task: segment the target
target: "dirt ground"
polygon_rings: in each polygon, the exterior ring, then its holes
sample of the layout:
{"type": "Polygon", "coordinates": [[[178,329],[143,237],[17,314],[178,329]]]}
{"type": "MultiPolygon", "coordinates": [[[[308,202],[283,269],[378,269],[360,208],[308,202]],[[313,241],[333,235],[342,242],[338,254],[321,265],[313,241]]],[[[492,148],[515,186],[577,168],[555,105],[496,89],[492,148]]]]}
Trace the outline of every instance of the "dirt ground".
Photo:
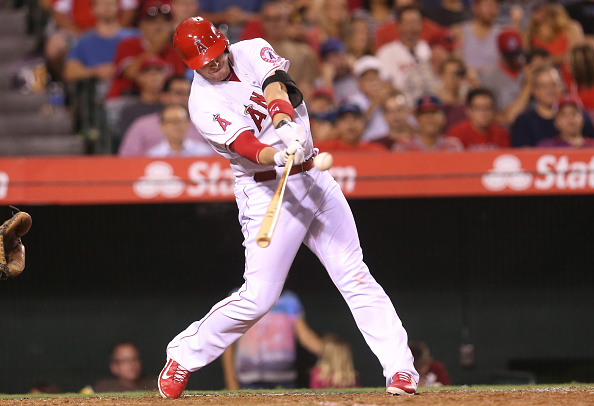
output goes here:
{"type": "Polygon", "coordinates": [[[139,397],[92,397],[17,399],[0,399],[0,406],[14,405],[19,406],[82,405],[94,406],[109,405],[141,406],[146,405],[177,405],[181,406],[224,405],[286,405],[343,406],[420,405],[426,406],[503,405],[520,405],[524,406],[537,405],[594,405],[594,388],[564,389],[519,390],[507,391],[445,391],[423,392],[414,396],[392,396],[382,393],[346,394],[277,394],[191,395],[185,395],[177,400],[163,399],[158,395],[139,397]]]}

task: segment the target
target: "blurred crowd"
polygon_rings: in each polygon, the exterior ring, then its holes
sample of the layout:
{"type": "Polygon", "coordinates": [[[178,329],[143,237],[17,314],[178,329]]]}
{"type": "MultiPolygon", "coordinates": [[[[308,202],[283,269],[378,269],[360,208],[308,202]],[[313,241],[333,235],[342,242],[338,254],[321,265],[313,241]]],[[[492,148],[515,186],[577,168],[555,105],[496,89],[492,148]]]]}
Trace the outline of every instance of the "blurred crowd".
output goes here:
{"type": "Polygon", "coordinates": [[[211,21],[233,42],[260,37],[266,39],[280,55],[292,61],[289,72],[306,98],[315,145],[323,151],[454,151],[520,147],[590,147],[594,145],[594,11],[594,0],[550,2],[537,0],[113,0],[43,0],[48,15],[43,50],[49,77],[48,89],[65,88],[67,106],[80,133],[95,140],[91,153],[111,153],[123,156],[205,156],[214,154],[189,120],[186,108],[193,72],[187,70],[172,45],[172,32],[184,18],[199,15],[211,21]]]}

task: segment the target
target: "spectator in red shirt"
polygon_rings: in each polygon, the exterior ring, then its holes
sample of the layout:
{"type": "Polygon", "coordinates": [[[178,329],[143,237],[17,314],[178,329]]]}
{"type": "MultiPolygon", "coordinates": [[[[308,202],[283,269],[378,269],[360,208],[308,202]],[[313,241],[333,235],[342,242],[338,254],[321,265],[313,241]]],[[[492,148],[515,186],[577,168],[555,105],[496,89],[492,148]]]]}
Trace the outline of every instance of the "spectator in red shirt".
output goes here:
{"type": "Polygon", "coordinates": [[[442,151],[455,152],[463,150],[463,146],[459,139],[443,135],[445,120],[444,108],[440,100],[436,96],[429,95],[419,99],[416,104],[416,116],[418,124],[418,133],[407,140],[393,146],[394,150],[402,152],[417,151],[442,151]]]}
{"type": "Polygon", "coordinates": [[[365,128],[366,122],[364,114],[358,106],[354,104],[342,104],[338,109],[335,127],[336,134],[338,134],[338,138],[330,139],[326,141],[320,141],[314,145],[323,152],[340,151],[383,151],[387,150],[384,146],[373,142],[369,143],[361,141],[365,128]]]}
{"type": "Polygon", "coordinates": [[[556,129],[560,132],[553,138],[544,139],[538,142],[537,147],[546,147],[553,148],[562,147],[585,148],[590,148],[594,147],[594,139],[584,137],[583,133],[584,123],[584,115],[582,103],[579,99],[571,96],[564,96],[558,101],[554,107],[555,115],[554,122],[556,129]]]}
{"type": "Polygon", "coordinates": [[[109,93],[108,98],[112,98],[127,94],[136,94],[138,89],[135,82],[141,62],[148,56],[158,56],[166,62],[171,73],[182,76],[186,70],[185,65],[173,47],[170,22],[172,17],[170,4],[160,0],[146,0],[140,13],[138,26],[141,32],[141,36],[124,40],[119,45],[115,56],[116,76],[109,93]]]}
{"type": "MultiPolygon", "coordinates": [[[[383,45],[396,40],[400,38],[399,26],[397,21],[391,21],[378,27],[375,33],[375,46],[377,50],[383,45]]],[[[424,17],[422,20],[422,27],[420,35],[420,39],[429,42],[432,37],[434,37],[442,31],[442,27],[428,18],[424,17]]],[[[399,10],[405,7],[413,6],[418,7],[420,3],[416,0],[395,0],[394,11],[395,15],[399,15],[399,10]]]]}
{"type": "Polygon", "coordinates": [[[510,137],[508,132],[501,126],[494,122],[496,114],[496,101],[493,92],[485,88],[478,88],[468,92],[466,103],[466,115],[468,118],[462,121],[451,128],[448,135],[459,139],[467,150],[506,148],[510,147],[510,137]]]}
{"type": "Polygon", "coordinates": [[[445,365],[439,361],[434,360],[426,343],[422,342],[410,342],[409,345],[414,358],[414,365],[420,376],[418,386],[435,387],[452,385],[447,371],[445,365]]]}

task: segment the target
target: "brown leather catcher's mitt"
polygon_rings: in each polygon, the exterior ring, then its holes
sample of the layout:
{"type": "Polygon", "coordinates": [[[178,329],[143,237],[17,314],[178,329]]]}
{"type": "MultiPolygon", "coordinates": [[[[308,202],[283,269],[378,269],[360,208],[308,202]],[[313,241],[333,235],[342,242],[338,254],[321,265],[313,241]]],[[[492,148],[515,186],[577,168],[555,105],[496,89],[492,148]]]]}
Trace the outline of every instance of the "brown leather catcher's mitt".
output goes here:
{"type": "Polygon", "coordinates": [[[12,278],[17,276],[24,270],[25,264],[25,248],[20,238],[27,233],[32,225],[32,221],[31,217],[28,213],[19,211],[10,219],[4,222],[0,228],[0,279],[12,278]]]}

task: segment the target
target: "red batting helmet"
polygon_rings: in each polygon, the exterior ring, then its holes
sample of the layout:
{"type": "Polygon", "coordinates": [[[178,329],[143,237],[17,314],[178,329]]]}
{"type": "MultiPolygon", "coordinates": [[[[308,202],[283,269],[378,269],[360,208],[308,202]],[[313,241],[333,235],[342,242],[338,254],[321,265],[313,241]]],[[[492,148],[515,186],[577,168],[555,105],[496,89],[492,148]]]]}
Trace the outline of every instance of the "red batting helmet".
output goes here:
{"type": "Polygon", "coordinates": [[[228,39],[222,34],[217,29],[211,22],[200,17],[192,17],[186,19],[178,25],[173,36],[173,42],[181,58],[190,69],[196,70],[206,65],[222,53],[229,44],[228,39]]]}

